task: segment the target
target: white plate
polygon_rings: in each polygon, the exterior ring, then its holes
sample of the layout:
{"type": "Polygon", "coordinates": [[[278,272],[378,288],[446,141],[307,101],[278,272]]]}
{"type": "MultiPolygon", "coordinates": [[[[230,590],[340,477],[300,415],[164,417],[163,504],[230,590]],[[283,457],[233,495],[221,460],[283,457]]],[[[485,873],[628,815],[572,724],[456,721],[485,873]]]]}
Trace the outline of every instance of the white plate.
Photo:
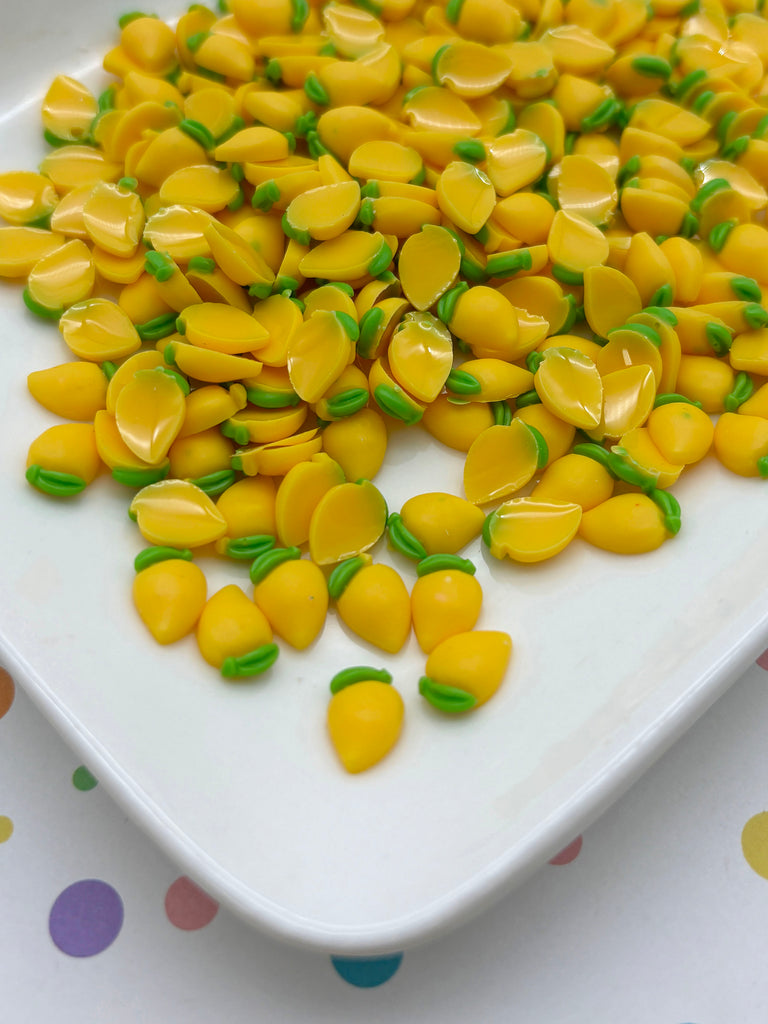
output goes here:
{"type": "MultiPolygon", "coordinates": [[[[341,953],[379,953],[405,947],[453,926],[496,899],[553,854],[611,802],[713,701],[768,642],[768,565],[766,483],[735,478],[710,461],[675,488],[683,509],[684,530],[655,554],[632,558],[609,556],[577,541],[555,561],[528,568],[493,562],[476,545],[466,553],[476,560],[486,599],[480,626],[509,630],[516,648],[506,684],[492,702],[476,714],[452,721],[433,712],[416,693],[424,662],[414,641],[396,658],[357,645],[330,615],[323,638],[302,656],[285,650],[269,677],[245,686],[227,685],[199,659],[193,639],[165,649],[150,641],[130,604],[133,556],[144,544],[126,514],[129,494],[105,476],[74,502],[56,502],[34,492],[22,479],[28,442],[54,420],[26,394],[25,374],[68,358],[58,332],[25,312],[17,285],[0,286],[0,360],[2,364],[2,531],[0,535],[0,636],[7,665],[117,800],[189,874],[254,925],[293,942],[341,953]],[[389,666],[406,701],[406,728],[397,750],[374,771],[352,778],[339,769],[323,729],[329,678],[338,668],[359,663],[389,666]]],[[[3,107],[1,169],[34,167],[41,155],[36,104],[55,72],[77,73],[108,45],[117,3],[52,5],[30,0],[0,41],[3,107]],[[12,110],[26,95],[33,105],[12,110]]],[[[417,430],[400,434],[377,481],[394,511],[413,492],[441,488],[460,492],[461,456],[442,451],[417,430]]],[[[211,589],[233,578],[247,584],[245,570],[215,565],[209,572],[211,589]]],[[[165,3],[153,8],[169,16],[180,12],[165,3]]]]}

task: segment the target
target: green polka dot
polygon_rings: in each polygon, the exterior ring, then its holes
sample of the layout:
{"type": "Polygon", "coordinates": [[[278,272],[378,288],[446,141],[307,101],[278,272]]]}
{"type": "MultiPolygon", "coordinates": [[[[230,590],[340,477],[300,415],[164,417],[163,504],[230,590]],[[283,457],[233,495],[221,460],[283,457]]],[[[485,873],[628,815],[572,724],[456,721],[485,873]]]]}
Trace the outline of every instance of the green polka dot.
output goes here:
{"type": "Polygon", "coordinates": [[[11,836],[14,828],[13,823],[9,817],[0,814],[0,843],[7,841],[11,836]]]}
{"type": "Polygon", "coordinates": [[[85,766],[79,766],[74,772],[72,776],[72,782],[75,788],[84,792],[93,789],[97,784],[97,780],[85,766]]]}

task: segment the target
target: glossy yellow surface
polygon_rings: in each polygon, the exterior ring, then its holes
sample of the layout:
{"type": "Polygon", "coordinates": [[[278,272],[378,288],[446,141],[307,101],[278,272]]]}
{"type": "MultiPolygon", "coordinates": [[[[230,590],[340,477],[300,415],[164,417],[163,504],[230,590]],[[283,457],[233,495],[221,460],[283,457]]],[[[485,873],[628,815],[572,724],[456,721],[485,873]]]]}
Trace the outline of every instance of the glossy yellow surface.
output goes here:
{"type": "Polygon", "coordinates": [[[403,244],[400,250],[398,266],[403,292],[416,310],[427,310],[455,283],[459,270],[461,256],[459,246],[454,236],[442,227],[435,225],[425,225],[419,232],[412,235],[403,244]]]}
{"type": "Polygon", "coordinates": [[[529,563],[542,561],[552,557],[564,549],[576,535],[582,516],[582,506],[576,503],[553,499],[546,500],[533,494],[529,497],[514,498],[502,504],[495,512],[489,532],[491,554],[498,558],[508,557],[514,561],[529,563]]]}
{"type": "Polygon", "coordinates": [[[576,503],[584,512],[607,500],[613,493],[615,481],[607,469],[594,459],[575,453],[569,453],[551,462],[536,485],[531,492],[531,498],[538,502],[563,503],[576,503]]]}
{"type": "Polygon", "coordinates": [[[200,547],[215,540],[224,535],[227,529],[226,521],[209,496],[193,483],[179,479],[168,479],[143,487],[134,497],[130,506],[131,513],[136,516],[137,525],[143,537],[152,544],[186,548],[200,547]]]}
{"type": "Polygon", "coordinates": [[[721,415],[715,424],[713,441],[714,452],[721,463],[732,472],[745,477],[763,476],[757,463],[768,454],[768,420],[760,416],[725,412],[721,415]]]}
{"type": "Polygon", "coordinates": [[[534,435],[521,420],[514,420],[508,425],[494,425],[483,431],[468,450],[463,476],[466,498],[475,505],[482,505],[507,496],[518,490],[532,478],[537,467],[539,452],[534,435]]]}
{"type": "Polygon", "coordinates": [[[321,499],[331,488],[345,482],[345,477],[340,465],[324,453],[318,453],[305,462],[298,464],[290,469],[278,486],[275,502],[275,518],[278,539],[283,546],[299,546],[309,540],[312,515],[321,499]]]}
{"type": "Polygon", "coordinates": [[[534,377],[534,385],[542,402],[554,415],[578,428],[587,430],[596,427],[600,421],[603,399],[603,386],[598,368],[591,359],[578,351],[563,347],[547,349],[534,377]]]}
{"type": "Polygon", "coordinates": [[[157,463],[164,459],[181,428],[185,417],[185,406],[184,393],[174,378],[157,369],[138,370],[120,392],[115,402],[115,418],[118,429],[127,446],[141,459],[149,463],[157,463]]]}
{"type": "Polygon", "coordinates": [[[327,490],[317,503],[311,517],[309,531],[309,548],[312,559],[317,565],[330,565],[366,551],[373,546],[382,535],[386,524],[387,508],[383,496],[371,482],[363,479],[358,482],[347,482],[336,485],[327,490]]]}

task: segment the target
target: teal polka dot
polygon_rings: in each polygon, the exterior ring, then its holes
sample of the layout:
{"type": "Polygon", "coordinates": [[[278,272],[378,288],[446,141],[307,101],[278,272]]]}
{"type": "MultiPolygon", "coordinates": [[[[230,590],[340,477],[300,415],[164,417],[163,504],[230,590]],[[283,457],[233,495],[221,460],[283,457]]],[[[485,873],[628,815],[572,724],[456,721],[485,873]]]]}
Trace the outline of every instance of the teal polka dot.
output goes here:
{"type": "Polygon", "coordinates": [[[355,987],[364,988],[371,988],[379,986],[389,980],[398,970],[403,958],[402,952],[391,955],[371,958],[331,956],[331,963],[340,977],[355,987]]]}
{"type": "Polygon", "coordinates": [[[97,780],[85,766],[80,766],[73,771],[72,782],[75,788],[81,791],[87,791],[93,789],[97,784],[97,780]]]}

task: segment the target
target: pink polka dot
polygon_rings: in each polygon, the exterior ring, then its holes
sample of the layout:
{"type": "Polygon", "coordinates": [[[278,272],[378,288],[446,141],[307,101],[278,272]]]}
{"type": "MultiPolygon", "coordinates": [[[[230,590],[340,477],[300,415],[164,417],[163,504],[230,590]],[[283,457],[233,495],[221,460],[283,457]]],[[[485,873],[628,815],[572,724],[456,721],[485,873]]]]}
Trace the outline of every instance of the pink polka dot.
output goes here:
{"type": "Polygon", "coordinates": [[[549,862],[549,864],[560,866],[570,863],[575,860],[581,851],[583,839],[580,835],[565,847],[554,857],[549,862]]]}
{"type": "Polygon", "coordinates": [[[197,930],[206,926],[213,920],[219,908],[218,903],[210,897],[186,876],[181,876],[172,883],[165,896],[165,912],[171,924],[182,930],[197,930]]]}
{"type": "Polygon", "coordinates": [[[756,664],[763,669],[768,670],[768,648],[756,659],[756,664]]]}

